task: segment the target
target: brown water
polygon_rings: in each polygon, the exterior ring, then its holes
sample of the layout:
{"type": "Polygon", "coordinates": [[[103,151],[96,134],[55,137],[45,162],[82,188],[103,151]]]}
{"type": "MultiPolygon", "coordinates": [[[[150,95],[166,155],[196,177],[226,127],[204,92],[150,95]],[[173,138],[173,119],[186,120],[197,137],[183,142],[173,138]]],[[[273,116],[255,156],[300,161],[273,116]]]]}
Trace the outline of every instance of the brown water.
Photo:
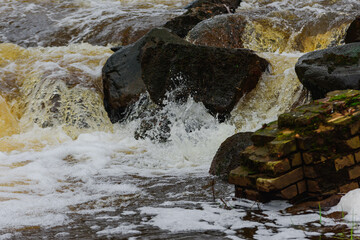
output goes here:
{"type": "Polygon", "coordinates": [[[233,112],[230,122],[219,124],[208,114],[203,106],[190,99],[183,105],[170,104],[165,108],[172,123],[170,142],[164,144],[154,143],[148,140],[134,140],[133,133],[140,122],[136,121],[119,124],[111,124],[102,105],[101,68],[111,53],[110,46],[133,42],[154,26],[161,26],[169,19],[182,13],[183,8],[189,1],[162,0],[140,1],[97,0],[49,1],[36,0],[30,1],[0,0],[0,239],[87,239],[91,238],[144,239],[332,239],[340,233],[349,236],[354,221],[338,220],[323,215],[321,221],[317,211],[293,215],[287,214],[285,210],[290,205],[282,201],[260,204],[245,200],[232,200],[233,188],[216,179],[214,192],[208,185],[212,180],[207,173],[211,160],[222,141],[235,132],[253,130],[265,123],[274,120],[279,114],[292,108],[303,97],[304,91],[294,72],[294,65],[302,53],[341,44],[346,28],[360,9],[360,3],[353,0],[311,1],[287,0],[244,0],[236,14],[242,15],[247,21],[244,33],[241,37],[244,47],[252,49],[271,63],[271,71],[264,74],[256,89],[243,98],[233,112]]]}

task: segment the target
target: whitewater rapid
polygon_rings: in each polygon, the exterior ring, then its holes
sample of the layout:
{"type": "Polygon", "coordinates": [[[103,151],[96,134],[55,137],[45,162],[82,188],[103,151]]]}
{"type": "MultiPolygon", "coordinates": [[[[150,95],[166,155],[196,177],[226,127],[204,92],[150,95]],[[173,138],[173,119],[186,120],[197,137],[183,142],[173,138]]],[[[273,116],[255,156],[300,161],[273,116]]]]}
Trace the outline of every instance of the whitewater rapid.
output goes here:
{"type": "MultiPolygon", "coordinates": [[[[294,106],[308,101],[294,71],[294,64],[304,52],[340,44],[347,25],[360,9],[360,4],[355,0],[311,1],[283,0],[244,0],[236,13],[245,15],[249,22],[243,37],[244,46],[257,51],[259,55],[269,60],[272,66],[263,76],[255,90],[244,97],[232,112],[230,120],[219,124],[200,103],[195,103],[191,98],[183,105],[170,103],[164,108],[171,123],[171,136],[167,143],[157,143],[147,139],[136,140],[133,135],[141,120],[110,124],[102,103],[101,67],[112,53],[109,47],[129,43],[154,26],[161,26],[169,19],[184,13],[183,7],[191,0],[178,1],[172,0],[77,0],[73,1],[11,0],[0,0],[0,239],[79,239],[102,238],[137,239],[303,239],[333,238],[340,231],[348,232],[352,225],[360,221],[360,209],[357,203],[360,198],[360,190],[354,190],[343,197],[339,205],[330,211],[346,211],[350,213],[340,221],[324,215],[319,222],[319,212],[312,211],[293,216],[284,210],[291,205],[283,201],[275,201],[265,204],[245,200],[233,199],[233,187],[215,179],[214,191],[210,185],[214,179],[207,174],[211,161],[221,143],[236,132],[254,131],[294,106]],[[59,112],[53,110],[54,99],[60,98],[59,112]],[[339,230],[332,230],[340,224],[346,225],[339,230]]],[[[356,227],[355,233],[360,234],[356,227]]]]}

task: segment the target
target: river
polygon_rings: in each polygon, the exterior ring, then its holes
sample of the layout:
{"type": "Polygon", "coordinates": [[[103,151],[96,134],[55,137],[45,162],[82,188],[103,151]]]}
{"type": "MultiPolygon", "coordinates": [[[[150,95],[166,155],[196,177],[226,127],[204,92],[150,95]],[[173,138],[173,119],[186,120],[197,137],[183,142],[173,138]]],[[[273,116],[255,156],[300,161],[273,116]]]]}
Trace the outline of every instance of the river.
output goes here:
{"type": "Polygon", "coordinates": [[[245,16],[249,23],[242,37],[244,47],[254,50],[271,63],[270,72],[264,74],[256,89],[240,100],[227,122],[219,123],[208,113],[203,105],[190,99],[182,105],[169,103],[165,108],[172,126],[168,143],[155,143],[148,139],[134,140],[134,132],[141,122],[136,120],[112,124],[106,114],[102,101],[101,68],[112,53],[110,47],[132,43],[154,26],[161,26],[168,20],[183,13],[188,0],[0,0],[0,239],[265,239],[332,239],[336,236],[350,236],[352,229],[355,234],[360,234],[356,212],[360,213],[358,203],[360,193],[352,192],[343,197],[342,204],[327,212],[310,211],[296,215],[287,214],[285,209],[291,205],[284,201],[274,201],[264,204],[242,199],[233,199],[234,188],[215,178],[215,188],[207,187],[214,179],[208,172],[211,161],[221,143],[236,132],[255,130],[265,123],[275,120],[278,115],[307,100],[303,99],[304,90],[296,76],[294,66],[298,58],[306,52],[341,44],[347,27],[360,10],[360,3],[355,0],[243,0],[235,14],[245,16]],[[327,218],[326,214],[336,210],[352,212],[343,219],[327,218]]]}

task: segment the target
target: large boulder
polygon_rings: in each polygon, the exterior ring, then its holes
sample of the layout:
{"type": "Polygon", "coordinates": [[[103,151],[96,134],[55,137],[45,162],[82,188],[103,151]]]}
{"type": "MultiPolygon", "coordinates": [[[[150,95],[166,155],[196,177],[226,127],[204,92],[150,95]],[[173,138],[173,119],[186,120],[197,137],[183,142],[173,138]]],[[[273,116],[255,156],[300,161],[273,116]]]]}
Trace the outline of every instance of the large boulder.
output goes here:
{"type": "Polygon", "coordinates": [[[193,45],[170,32],[166,29],[153,29],[137,42],[132,45],[118,49],[108,60],[103,69],[104,103],[106,109],[112,122],[116,122],[124,118],[127,107],[139,99],[140,94],[147,90],[152,101],[161,106],[168,92],[172,91],[173,100],[186,100],[190,95],[198,102],[202,102],[214,115],[218,114],[222,118],[231,111],[241,96],[250,91],[255,87],[259,79],[268,66],[268,62],[251,51],[244,49],[233,49],[217,48],[193,45]]]}
{"type": "Polygon", "coordinates": [[[173,42],[162,43],[160,42],[146,48],[143,53],[141,63],[144,83],[152,101],[160,105],[166,98],[167,92],[172,91],[172,97],[176,100],[185,100],[191,95],[196,102],[202,102],[207,109],[209,109],[212,114],[217,115],[222,119],[227,116],[241,97],[253,89],[258,82],[263,72],[267,69],[268,63],[265,59],[259,57],[253,51],[245,49],[234,49],[218,48],[188,44],[178,41],[177,43],[173,42]]]}
{"type": "Polygon", "coordinates": [[[207,20],[201,22],[194,27],[188,34],[186,39],[190,42],[195,44],[202,45],[217,47],[234,48],[243,48],[242,36],[244,32],[247,22],[246,18],[240,15],[234,14],[229,15],[220,15],[207,20]]]}
{"type": "Polygon", "coordinates": [[[358,16],[350,25],[348,29],[347,30],[344,41],[345,41],[346,45],[348,43],[356,42],[360,42],[360,16],[358,16]]]}
{"type": "Polygon", "coordinates": [[[174,35],[169,33],[167,30],[155,28],[135,43],[124,47],[114,48],[115,52],[107,61],[102,70],[104,93],[104,102],[105,108],[112,122],[117,122],[123,118],[127,107],[138,100],[140,95],[146,91],[146,88],[142,80],[141,61],[143,49],[154,44],[159,43],[170,42],[175,43],[188,44],[187,42],[174,35]]]}
{"type": "Polygon", "coordinates": [[[241,132],[243,133],[238,133],[226,139],[221,145],[213,159],[209,172],[210,174],[218,176],[227,181],[230,171],[240,166],[240,152],[244,150],[244,149],[252,144],[251,139],[252,132],[241,132]]]}
{"type": "Polygon", "coordinates": [[[326,93],[334,90],[355,89],[360,89],[360,70],[359,66],[360,60],[360,43],[352,43],[344,45],[312,52],[306,54],[301,57],[295,65],[295,69],[299,79],[306,88],[311,92],[313,99],[317,99],[325,97],[326,93]]]}
{"type": "Polygon", "coordinates": [[[164,26],[169,29],[174,33],[183,38],[187,35],[187,34],[195,25],[204,20],[220,14],[224,14],[231,13],[235,12],[235,10],[240,4],[241,0],[198,0],[186,6],[187,10],[184,14],[173,19],[167,22],[164,26]]]}

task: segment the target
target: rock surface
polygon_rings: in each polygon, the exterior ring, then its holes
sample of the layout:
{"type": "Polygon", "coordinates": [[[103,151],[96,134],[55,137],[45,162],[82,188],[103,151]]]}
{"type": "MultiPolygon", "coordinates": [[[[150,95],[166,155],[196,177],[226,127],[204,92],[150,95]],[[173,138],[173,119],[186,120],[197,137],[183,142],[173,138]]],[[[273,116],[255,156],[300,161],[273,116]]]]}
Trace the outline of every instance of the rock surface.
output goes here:
{"type": "Polygon", "coordinates": [[[328,93],[326,98],[314,102],[300,107],[291,112],[280,115],[277,121],[267,125],[253,134],[251,138],[254,144],[240,153],[240,162],[241,166],[231,171],[229,178],[229,182],[236,185],[236,196],[248,198],[254,200],[265,201],[279,198],[298,202],[312,200],[323,200],[338,194],[347,192],[359,187],[360,171],[360,90],[344,90],[328,93]]]}
{"type": "Polygon", "coordinates": [[[190,42],[195,44],[202,45],[217,47],[232,48],[243,48],[242,36],[244,32],[247,22],[244,16],[232,14],[230,15],[223,15],[217,16],[207,20],[205,20],[196,25],[188,34],[186,39],[190,42]]]}
{"type": "Polygon", "coordinates": [[[123,118],[127,107],[131,104],[136,102],[139,98],[140,94],[145,92],[146,88],[142,80],[141,61],[143,49],[153,44],[166,42],[179,43],[186,45],[188,43],[174,35],[170,34],[167,30],[163,29],[155,28],[135,43],[131,45],[115,49],[116,51],[107,61],[102,70],[102,74],[104,91],[104,102],[105,108],[112,122],[117,122],[123,118]]]}
{"type": "Polygon", "coordinates": [[[352,43],[344,45],[312,52],[306,54],[301,57],[295,66],[295,69],[299,79],[306,88],[311,92],[313,99],[319,99],[325,97],[326,93],[336,90],[353,89],[360,89],[360,70],[359,66],[360,60],[360,43],[352,43]]]}
{"type": "Polygon", "coordinates": [[[207,109],[214,115],[219,115],[220,119],[227,116],[241,97],[255,87],[263,72],[267,69],[268,63],[265,59],[258,57],[253,51],[245,49],[229,49],[192,45],[178,41],[174,43],[171,42],[155,44],[145,48],[141,62],[144,83],[153,102],[161,105],[166,96],[167,91],[175,91],[172,95],[175,100],[185,100],[191,95],[196,102],[202,102],[207,109]]]}
{"type": "Polygon", "coordinates": [[[184,14],[173,19],[167,22],[164,26],[169,29],[174,33],[182,38],[186,36],[187,34],[195,25],[204,20],[220,14],[233,13],[240,4],[241,0],[198,0],[188,5],[187,10],[184,14]]]}
{"type": "Polygon", "coordinates": [[[222,143],[215,156],[212,162],[209,172],[210,174],[219,176],[226,181],[228,177],[231,170],[239,166],[240,160],[239,162],[240,152],[244,150],[244,149],[252,144],[251,139],[252,132],[245,132],[241,133],[238,133],[228,138],[222,143]]]}
{"type": "Polygon", "coordinates": [[[344,40],[346,44],[356,42],[360,42],[360,16],[358,16],[350,25],[346,33],[346,35],[344,40]]]}
{"type": "Polygon", "coordinates": [[[255,86],[268,65],[267,61],[259,57],[250,50],[242,49],[232,49],[216,48],[193,45],[164,29],[154,29],[133,45],[120,48],[109,58],[103,69],[104,103],[106,109],[112,122],[116,122],[122,119],[128,106],[136,102],[141,94],[147,91],[152,101],[161,106],[168,92],[172,91],[172,100],[179,101],[185,100],[191,95],[195,101],[203,103],[210,112],[222,118],[228,115],[242,95],[252,90],[255,86]]]}

